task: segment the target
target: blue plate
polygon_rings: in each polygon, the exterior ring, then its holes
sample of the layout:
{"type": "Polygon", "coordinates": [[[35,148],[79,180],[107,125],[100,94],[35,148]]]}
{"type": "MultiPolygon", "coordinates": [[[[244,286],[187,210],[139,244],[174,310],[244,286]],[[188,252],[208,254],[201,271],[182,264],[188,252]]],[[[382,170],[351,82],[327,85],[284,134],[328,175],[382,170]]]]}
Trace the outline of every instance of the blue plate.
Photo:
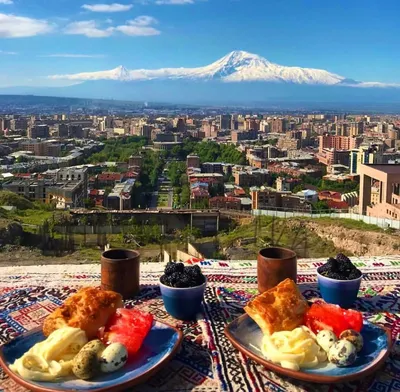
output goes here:
{"type": "Polygon", "coordinates": [[[340,383],[354,380],[365,377],[376,371],[385,361],[389,353],[391,345],[391,337],[388,331],[374,324],[364,321],[364,325],[361,333],[364,340],[364,347],[358,355],[355,363],[348,367],[340,368],[328,362],[323,363],[319,367],[312,369],[303,369],[299,371],[295,371],[284,368],[267,360],[263,355],[260,348],[263,335],[261,330],[257,324],[246,314],[236,319],[225,328],[225,334],[234,346],[244,354],[268,369],[293,378],[305,381],[319,383],[340,383]]]}
{"type": "Polygon", "coordinates": [[[99,376],[92,380],[88,381],[81,380],[74,378],[66,378],[56,382],[40,382],[25,380],[10,370],[9,365],[31,348],[35,344],[45,339],[41,329],[37,329],[24,333],[0,348],[0,364],[8,375],[18,383],[31,390],[38,392],[77,391],[106,392],[118,391],[137,384],[144,382],[170,360],[176,353],[182,341],[183,336],[181,331],[173,327],[163,323],[155,322],[144,342],[134,361],[130,362],[117,372],[99,376]]]}

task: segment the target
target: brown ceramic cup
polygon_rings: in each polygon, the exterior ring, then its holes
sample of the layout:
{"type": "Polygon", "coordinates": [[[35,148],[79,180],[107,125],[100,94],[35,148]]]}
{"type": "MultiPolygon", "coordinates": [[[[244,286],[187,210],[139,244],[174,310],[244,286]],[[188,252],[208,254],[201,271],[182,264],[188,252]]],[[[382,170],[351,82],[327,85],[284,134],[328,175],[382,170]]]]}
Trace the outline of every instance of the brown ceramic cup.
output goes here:
{"type": "Polygon", "coordinates": [[[257,273],[258,289],[260,293],[262,293],[269,289],[274,287],[287,278],[292,279],[295,283],[297,280],[297,257],[295,252],[288,249],[277,247],[273,247],[260,250],[257,260],[257,273]]]}
{"type": "Polygon", "coordinates": [[[139,285],[140,271],[140,255],[137,251],[122,249],[111,249],[104,252],[101,257],[101,288],[104,290],[111,290],[120,293],[125,300],[133,297],[138,294],[140,289],[139,285]]]}

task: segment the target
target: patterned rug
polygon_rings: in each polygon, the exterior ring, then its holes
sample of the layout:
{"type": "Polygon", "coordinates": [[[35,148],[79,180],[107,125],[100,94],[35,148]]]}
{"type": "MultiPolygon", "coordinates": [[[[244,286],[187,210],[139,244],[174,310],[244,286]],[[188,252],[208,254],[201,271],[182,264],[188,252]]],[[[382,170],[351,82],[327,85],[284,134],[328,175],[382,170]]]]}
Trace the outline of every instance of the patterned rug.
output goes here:
{"type": "MultiPolygon", "coordinates": [[[[136,300],[129,303],[152,313],[158,319],[177,326],[184,332],[185,338],[181,349],[173,361],[146,383],[129,390],[134,392],[177,391],[232,391],[259,391],[350,392],[371,391],[375,392],[400,391],[400,256],[352,259],[365,274],[360,296],[355,307],[363,312],[369,320],[390,328],[395,343],[390,356],[384,367],[372,377],[356,382],[340,385],[323,385],[302,383],[292,379],[284,378],[266,370],[234,349],[226,338],[223,332],[226,324],[243,313],[242,307],[256,292],[256,263],[252,261],[232,262],[209,260],[200,263],[208,278],[203,315],[197,322],[179,322],[171,318],[165,311],[157,284],[158,278],[162,274],[163,264],[143,264],[141,268],[141,291],[136,300]]],[[[81,286],[98,285],[100,277],[98,265],[58,265],[27,267],[0,268],[0,345],[27,330],[40,325],[43,319],[58,305],[81,286]]],[[[319,296],[316,284],[315,269],[326,260],[299,260],[299,282],[301,290],[307,299],[313,300],[319,296]]],[[[14,383],[0,369],[0,390],[11,392],[26,391],[14,383]]]]}

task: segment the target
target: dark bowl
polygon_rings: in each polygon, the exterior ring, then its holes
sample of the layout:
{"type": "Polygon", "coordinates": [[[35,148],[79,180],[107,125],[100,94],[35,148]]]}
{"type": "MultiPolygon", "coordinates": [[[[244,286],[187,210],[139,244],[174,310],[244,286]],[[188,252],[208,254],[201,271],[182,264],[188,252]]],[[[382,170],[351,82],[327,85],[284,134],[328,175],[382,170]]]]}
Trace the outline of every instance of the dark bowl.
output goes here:
{"type": "Polygon", "coordinates": [[[343,308],[351,308],[357,298],[361,283],[363,275],[356,279],[348,280],[338,280],[329,278],[322,275],[317,271],[317,279],[321,295],[325,302],[338,305],[343,308]]]}
{"type": "Polygon", "coordinates": [[[207,278],[202,285],[186,288],[178,288],[167,286],[160,282],[159,283],[161,293],[166,311],[175,318],[181,320],[194,320],[199,312],[201,312],[201,306],[204,298],[204,294],[207,282],[207,278]]]}

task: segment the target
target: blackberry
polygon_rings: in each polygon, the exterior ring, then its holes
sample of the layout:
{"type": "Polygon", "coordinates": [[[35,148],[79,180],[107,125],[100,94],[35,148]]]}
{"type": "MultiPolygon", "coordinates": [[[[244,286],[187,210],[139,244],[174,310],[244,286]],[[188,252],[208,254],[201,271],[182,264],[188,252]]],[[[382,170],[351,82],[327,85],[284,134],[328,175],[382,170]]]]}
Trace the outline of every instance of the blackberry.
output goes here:
{"type": "Polygon", "coordinates": [[[160,281],[161,283],[165,285],[169,285],[169,278],[168,276],[164,274],[164,275],[161,276],[160,281]]]}
{"type": "Polygon", "coordinates": [[[176,282],[176,287],[183,288],[191,287],[192,285],[192,281],[190,277],[187,274],[183,273],[185,274],[181,274],[181,276],[177,283],[176,282]]]}
{"type": "Polygon", "coordinates": [[[174,287],[180,287],[177,285],[179,281],[180,282],[182,275],[180,272],[175,272],[168,276],[168,278],[169,286],[174,287]]]}
{"type": "Polygon", "coordinates": [[[345,278],[339,273],[335,272],[331,272],[327,277],[332,278],[330,279],[342,280],[346,280],[346,278],[345,278]]]}
{"type": "Polygon", "coordinates": [[[171,275],[174,273],[184,272],[183,271],[184,267],[183,263],[168,262],[168,263],[165,268],[164,273],[167,275],[171,275]]]}
{"type": "Polygon", "coordinates": [[[200,267],[197,265],[193,265],[195,266],[189,266],[185,268],[185,273],[189,276],[195,278],[202,275],[202,273],[200,267]]]}
{"type": "Polygon", "coordinates": [[[356,269],[352,271],[348,276],[349,279],[358,279],[362,274],[360,270],[356,269]]]}
{"type": "Polygon", "coordinates": [[[198,275],[195,281],[195,285],[201,285],[205,282],[205,278],[204,275],[200,274],[202,275],[198,275]]]}
{"type": "Polygon", "coordinates": [[[350,259],[342,253],[340,253],[336,256],[336,260],[340,263],[351,263],[350,259]]]}
{"type": "Polygon", "coordinates": [[[322,274],[323,272],[327,272],[336,271],[337,269],[337,262],[334,258],[330,257],[324,265],[318,268],[318,272],[322,274]]]}

